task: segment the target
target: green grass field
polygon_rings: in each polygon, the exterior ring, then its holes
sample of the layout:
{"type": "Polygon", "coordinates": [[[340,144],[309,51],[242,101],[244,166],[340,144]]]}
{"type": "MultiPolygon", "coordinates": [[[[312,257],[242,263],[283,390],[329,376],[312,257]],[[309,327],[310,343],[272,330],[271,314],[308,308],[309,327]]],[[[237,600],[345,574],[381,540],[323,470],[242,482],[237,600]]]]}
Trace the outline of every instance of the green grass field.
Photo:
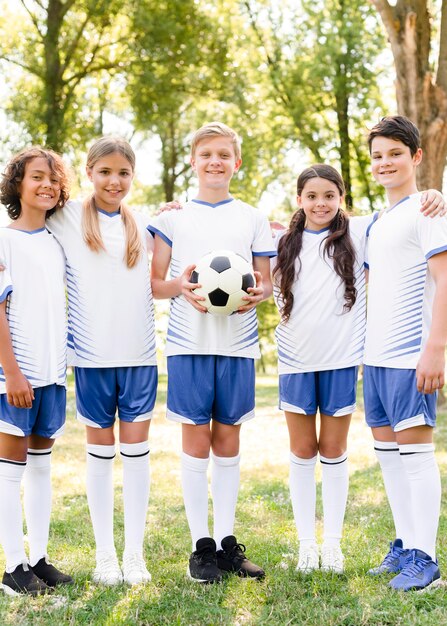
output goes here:
{"type": "MultiPolygon", "coordinates": [[[[423,593],[397,593],[387,589],[387,580],[367,578],[365,571],[381,559],[393,534],[391,515],[387,506],[379,470],[374,458],[370,433],[364,424],[361,408],[354,418],[350,436],[350,491],[343,543],[347,571],[341,576],[319,572],[304,577],[296,572],[297,543],[287,485],[288,463],[288,438],[282,414],[276,408],[276,378],[258,378],[258,417],[242,427],[242,472],[235,533],[248,547],[248,556],[266,568],[267,578],[261,582],[230,577],[221,585],[201,586],[188,581],[185,575],[190,539],[182,502],[179,467],[180,427],[164,419],[165,379],[161,384],[156,415],[151,428],[151,461],[152,475],[151,498],[147,525],[146,556],[153,581],[145,587],[100,588],[90,582],[94,563],[94,546],[84,487],[85,461],[83,428],[75,422],[72,387],[69,396],[69,415],[66,434],[55,446],[53,457],[53,512],[50,545],[51,559],[75,577],[76,585],[51,595],[34,599],[25,597],[11,599],[0,594],[0,625],[132,625],[269,625],[376,626],[389,625],[440,626],[447,623],[446,586],[423,593]]],[[[115,536],[119,555],[123,547],[123,521],[121,491],[121,465],[118,459],[115,470],[116,496],[115,536]]],[[[443,477],[447,468],[447,415],[441,413],[436,437],[438,458],[443,477]]],[[[441,569],[447,577],[447,511],[444,486],[444,503],[439,533],[439,558],[441,569]]]]}

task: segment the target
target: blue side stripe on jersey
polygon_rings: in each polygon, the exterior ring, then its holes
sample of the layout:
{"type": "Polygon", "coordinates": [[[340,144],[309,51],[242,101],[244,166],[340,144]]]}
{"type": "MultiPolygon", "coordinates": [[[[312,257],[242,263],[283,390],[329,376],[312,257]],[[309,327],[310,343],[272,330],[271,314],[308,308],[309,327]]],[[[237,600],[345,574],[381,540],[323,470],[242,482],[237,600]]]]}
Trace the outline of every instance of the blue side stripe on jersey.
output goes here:
{"type": "Polygon", "coordinates": [[[402,300],[398,303],[403,305],[395,309],[396,312],[399,316],[399,311],[404,311],[400,315],[406,314],[405,313],[408,306],[417,306],[422,309],[423,301],[423,297],[419,295],[419,299],[417,301],[414,297],[403,300],[402,300]]]}
{"type": "Polygon", "coordinates": [[[422,261],[422,262],[404,269],[401,273],[405,276],[406,275],[410,276],[422,272],[426,270],[427,265],[425,261],[422,261]]]}
{"type": "MultiPolygon", "coordinates": [[[[242,344],[251,339],[255,337],[257,341],[258,335],[258,331],[256,328],[256,330],[244,339],[240,341],[233,343],[232,346],[236,346],[242,344]]],[[[256,342],[251,342],[254,343],[256,342]]]]}
{"type": "Polygon", "coordinates": [[[400,332],[394,333],[393,332],[393,337],[397,337],[400,335],[407,334],[414,330],[414,331],[421,330],[421,323],[417,323],[419,324],[414,324],[407,329],[400,332]]]}
{"type": "Polygon", "coordinates": [[[394,348],[385,351],[384,354],[388,354],[394,352],[408,348],[421,345],[422,336],[418,337],[420,338],[414,339],[415,340],[400,345],[394,348]]]}
{"type": "Polygon", "coordinates": [[[406,356],[420,352],[420,347],[417,348],[413,350],[403,351],[402,353],[398,354],[393,354],[389,356],[385,357],[386,356],[382,356],[383,359],[386,360],[397,358],[404,356],[406,356]]]}

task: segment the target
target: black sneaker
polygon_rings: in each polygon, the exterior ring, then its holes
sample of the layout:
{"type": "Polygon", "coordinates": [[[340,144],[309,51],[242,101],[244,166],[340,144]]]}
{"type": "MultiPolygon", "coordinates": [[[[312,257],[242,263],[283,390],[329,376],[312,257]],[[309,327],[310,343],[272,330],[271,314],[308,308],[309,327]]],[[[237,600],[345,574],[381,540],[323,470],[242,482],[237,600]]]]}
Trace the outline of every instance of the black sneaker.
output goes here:
{"type": "Polygon", "coordinates": [[[222,581],[222,574],[217,566],[216,557],[216,544],[213,538],[206,537],[198,540],[196,544],[196,550],[192,552],[189,558],[189,564],[187,572],[188,577],[195,582],[206,583],[217,583],[222,581]]]}
{"type": "Polygon", "coordinates": [[[246,548],[243,544],[237,543],[235,536],[231,535],[222,539],[222,549],[217,552],[217,565],[222,572],[234,572],[243,577],[248,577],[261,579],[266,575],[263,569],[246,558],[245,554],[246,548]]]}
{"type": "Polygon", "coordinates": [[[73,584],[73,579],[68,575],[63,573],[50,563],[47,556],[43,556],[32,568],[35,574],[49,587],[53,588],[59,585],[68,584],[73,584]]]}
{"type": "Polygon", "coordinates": [[[7,595],[14,596],[20,594],[28,594],[34,596],[41,595],[49,591],[50,591],[49,587],[39,578],[34,574],[33,570],[29,564],[24,562],[19,565],[11,572],[9,573],[5,571],[3,576],[2,583],[0,586],[7,595]]]}

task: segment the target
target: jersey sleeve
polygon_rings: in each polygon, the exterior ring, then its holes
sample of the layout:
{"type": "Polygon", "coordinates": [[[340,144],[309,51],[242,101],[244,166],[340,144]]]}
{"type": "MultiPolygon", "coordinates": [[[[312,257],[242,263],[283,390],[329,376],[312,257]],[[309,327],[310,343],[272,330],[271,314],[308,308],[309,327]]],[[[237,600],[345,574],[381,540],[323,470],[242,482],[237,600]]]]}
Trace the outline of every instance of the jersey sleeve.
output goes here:
{"type": "Polygon", "coordinates": [[[172,247],[174,232],[174,220],[176,211],[166,211],[159,215],[149,218],[147,229],[153,236],[158,235],[171,247],[172,247]]]}
{"type": "Polygon", "coordinates": [[[418,217],[419,238],[422,250],[425,257],[428,261],[434,255],[447,251],[447,218],[438,216],[434,218],[425,217],[421,213],[418,217]]]}
{"type": "Polygon", "coordinates": [[[9,295],[13,290],[12,279],[8,265],[8,255],[4,243],[0,238],[0,264],[6,268],[2,271],[0,271],[0,303],[4,302],[9,295]]]}
{"type": "Polygon", "coordinates": [[[272,236],[269,223],[266,217],[259,212],[256,212],[256,223],[255,234],[252,245],[252,252],[253,256],[260,256],[273,257],[277,255],[274,237],[272,236]]]}

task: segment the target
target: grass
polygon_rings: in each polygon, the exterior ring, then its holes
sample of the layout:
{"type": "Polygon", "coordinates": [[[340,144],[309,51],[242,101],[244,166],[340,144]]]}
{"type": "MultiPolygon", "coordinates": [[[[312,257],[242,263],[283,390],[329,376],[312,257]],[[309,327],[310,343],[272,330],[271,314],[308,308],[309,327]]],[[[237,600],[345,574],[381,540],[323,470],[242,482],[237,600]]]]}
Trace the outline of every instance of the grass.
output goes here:
{"type": "MultiPolygon", "coordinates": [[[[55,446],[53,465],[54,501],[50,545],[50,553],[55,562],[75,577],[75,585],[42,598],[10,598],[0,595],[0,625],[84,625],[249,626],[321,625],[330,626],[441,625],[447,623],[447,606],[444,587],[424,593],[397,594],[387,588],[387,580],[366,577],[365,571],[380,560],[393,534],[392,520],[387,506],[379,471],[374,459],[369,431],[364,425],[361,410],[354,417],[350,437],[350,493],[343,543],[347,571],[341,576],[318,572],[306,577],[296,573],[297,543],[287,485],[288,463],[288,438],[283,417],[276,407],[276,379],[271,377],[258,377],[258,401],[257,418],[243,425],[241,487],[238,504],[236,534],[249,548],[249,556],[265,567],[268,577],[262,582],[231,577],[221,585],[201,586],[187,580],[185,574],[190,538],[183,509],[179,469],[180,427],[164,419],[165,381],[162,377],[156,413],[151,429],[151,450],[152,486],[147,528],[146,555],[153,582],[146,586],[132,589],[122,586],[106,589],[91,584],[91,575],[94,564],[94,546],[84,487],[85,460],[83,428],[74,420],[73,389],[69,395],[69,415],[66,434],[55,446]]],[[[123,549],[123,520],[121,490],[121,464],[115,463],[116,505],[115,532],[119,554],[123,549]]],[[[441,412],[437,434],[437,454],[443,476],[447,468],[447,415],[441,412]]],[[[444,503],[439,532],[439,556],[441,571],[447,569],[447,510],[444,503]]]]}

